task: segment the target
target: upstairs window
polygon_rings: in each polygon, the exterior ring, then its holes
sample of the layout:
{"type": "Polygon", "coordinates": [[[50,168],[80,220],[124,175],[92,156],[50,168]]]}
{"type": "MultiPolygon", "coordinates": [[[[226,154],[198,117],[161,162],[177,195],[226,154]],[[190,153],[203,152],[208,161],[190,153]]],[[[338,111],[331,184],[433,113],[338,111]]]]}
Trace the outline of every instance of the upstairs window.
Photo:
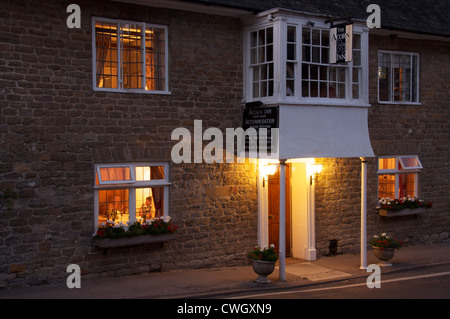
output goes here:
{"type": "Polygon", "coordinates": [[[136,92],[160,93],[168,91],[167,73],[167,27],[154,25],[138,22],[130,22],[106,19],[93,18],[93,51],[94,63],[93,74],[94,88],[102,90],[136,92]]]}
{"type": "Polygon", "coordinates": [[[385,157],[380,157],[378,161],[378,198],[387,198],[397,199],[409,196],[411,197],[418,196],[418,174],[423,167],[418,157],[419,156],[389,156],[385,157]]]}
{"type": "Polygon", "coordinates": [[[419,103],[419,71],[419,58],[418,54],[397,52],[379,51],[378,58],[378,98],[379,102],[399,103],[419,103]]]}
{"type": "Polygon", "coordinates": [[[250,37],[251,41],[250,48],[250,63],[252,82],[252,97],[255,98],[273,96],[274,90],[274,67],[273,54],[274,50],[273,31],[273,27],[269,27],[252,32],[250,37]]]}
{"type": "Polygon", "coordinates": [[[246,68],[245,79],[245,98],[247,102],[258,101],[268,105],[278,103],[314,104],[349,105],[368,106],[368,30],[362,25],[354,22],[351,36],[352,42],[352,61],[344,63],[330,63],[330,24],[322,20],[311,21],[307,18],[281,14],[271,20],[260,21],[254,26],[249,26],[245,36],[245,63],[246,68]]]}
{"type": "Polygon", "coordinates": [[[346,64],[329,64],[330,44],[330,30],[303,26],[302,30],[302,53],[301,76],[302,81],[301,88],[302,97],[309,98],[357,99],[360,97],[360,89],[362,72],[361,55],[361,34],[353,33],[353,62],[346,64]]]}

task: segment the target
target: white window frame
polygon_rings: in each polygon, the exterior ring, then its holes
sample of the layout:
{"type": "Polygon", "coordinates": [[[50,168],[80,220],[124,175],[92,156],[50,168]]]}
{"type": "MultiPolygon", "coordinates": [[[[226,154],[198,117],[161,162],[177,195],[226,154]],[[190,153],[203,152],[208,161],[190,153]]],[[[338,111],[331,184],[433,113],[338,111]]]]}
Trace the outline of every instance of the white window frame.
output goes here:
{"type": "Polygon", "coordinates": [[[378,103],[383,104],[403,104],[420,105],[420,81],[420,57],[418,53],[410,52],[400,51],[378,50],[377,61],[377,97],[378,103]],[[411,74],[410,85],[410,101],[394,101],[393,96],[393,89],[394,81],[393,77],[394,75],[392,71],[393,69],[392,64],[393,66],[392,55],[399,55],[410,56],[411,72],[412,72],[413,56],[417,57],[417,63],[416,70],[417,68],[416,81],[417,85],[415,89],[416,91],[417,101],[412,101],[413,91],[413,75],[411,74]],[[381,54],[391,54],[390,62],[391,61],[389,84],[390,88],[390,101],[380,101],[380,79],[378,74],[380,66],[380,58],[381,54]]]}
{"type": "MultiPolygon", "coordinates": [[[[399,189],[400,183],[399,174],[415,174],[415,179],[414,192],[416,197],[419,197],[419,174],[423,168],[418,156],[419,155],[393,155],[391,156],[379,156],[377,164],[378,166],[377,176],[382,175],[395,175],[394,198],[397,199],[399,198],[399,189]],[[395,167],[397,168],[391,169],[380,169],[379,163],[379,159],[383,159],[384,158],[395,158],[395,167]],[[417,159],[419,166],[414,167],[410,168],[405,168],[400,158],[411,158],[413,157],[417,159]],[[403,168],[402,170],[398,169],[399,163],[403,168]]],[[[377,177],[377,182],[378,188],[377,186],[378,197],[379,199],[379,182],[377,177]]]]}
{"type": "MultiPolygon", "coordinates": [[[[99,218],[99,190],[124,189],[129,189],[129,219],[130,223],[136,222],[136,190],[141,188],[164,187],[164,206],[163,215],[166,216],[169,214],[169,186],[171,185],[169,175],[169,163],[165,162],[139,162],[141,163],[119,164],[96,164],[94,168],[94,175],[99,174],[99,168],[110,167],[130,167],[132,174],[133,180],[124,182],[123,181],[113,182],[103,182],[103,184],[96,184],[96,180],[94,180],[94,236],[97,230],[99,218]],[[164,179],[157,179],[146,181],[136,181],[136,167],[141,167],[143,166],[164,166],[164,179]]],[[[100,183],[100,176],[99,181],[100,183]]]]}
{"type": "Polygon", "coordinates": [[[346,98],[340,98],[302,97],[301,85],[302,80],[301,67],[303,58],[302,55],[302,27],[310,27],[311,21],[315,28],[330,31],[330,23],[325,23],[326,19],[306,17],[302,17],[284,12],[277,12],[272,20],[268,21],[267,17],[271,13],[262,16],[258,21],[250,20],[244,32],[244,102],[253,102],[260,101],[267,105],[273,105],[282,103],[289,104],[326,105],[366,107],[370,106],[368,98],[368,32],[369,30],[365,24],[354,23],[353,34],[360,34],[361,48],[361,60],[359,86],[359,95],[357,99],[348,98],[351,96],[353,83],[353,62],[349,62],[345,67],[343,64],[336,64],[337,67],[342,66],[346,68],[346,98]],[[250,49],[251,33],[258,30],[273,26],[274,39],[273,44],[274,50],[273,54],[274,74],[274,92],[273,96],[267,97],[253,97],[252,87],[253,79],[251,64],[251,54],[250,49]],[[295,60],[287,60],[287,33],[288,27],[296,26],[296,55],[295,60]],[[286,63],[294,63],[295,69],[295,89],[294,96],[288,96],[286,93],[286,63]]]}
{"type": "MultiPolygon", "coordinates": [[[[113,19],[97,17],[92,17],[91,21],[92,27],[92,84],[94,92],[95,91],[120,92],[154,94],[172,94],[169,90],[169,70],[168,31],[168,27],[164,25],[151,24],[143,22],[113,19]],[[96,35],[95,28],[95,24],[97,21],[121,24],[133,24],[142,26],[143,30],[147,28],[157,28],[164,29],[165,45],[165,52],[164,57],[165,61],[164,84],[164,90],[146,90],[143,88],[135,88],[131,89],[127,88],[120,88],[120,83],[118,88],[103,88],[97,87],[96,62],[97,57],[95,37],[96,35]]],[[[121,61],[120,50],[118,50],[118,82],[123,83],[122,75],[120,71],[121,61]]],[[[146,79],[145,68],[145,62],[142,69],[142,77],[146,79]]],[[[145,57],[145,44],[142,48],[145,57]]],[[[118,38],[120,35],[120,28],[118,28],[118,38]]]]}

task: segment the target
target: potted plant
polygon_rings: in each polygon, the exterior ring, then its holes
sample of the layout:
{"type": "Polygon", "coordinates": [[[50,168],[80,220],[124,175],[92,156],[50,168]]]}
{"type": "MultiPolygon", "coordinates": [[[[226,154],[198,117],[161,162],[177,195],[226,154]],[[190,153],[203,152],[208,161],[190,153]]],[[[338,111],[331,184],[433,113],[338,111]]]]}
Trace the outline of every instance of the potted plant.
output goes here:
{"type": "Polygon", "coordinates": [[[399,240],[395,238],[389,237],[385,232],[379,236],[374,236],[370,242],[374,250],[374,254],[380,261],[377,265],[384,266],[391,266],[392,264],[387,262],[394,257],[395,249],[399,249],[403,243],[399,240]]]}
{"type": "Polygon", "coordinates": [[[174,225],[169,216],[163,216],[144,221],[140,221],[132,223],[128,223],[128,226],[122,223],[116,223],[109,220],[105,223],[100,224],[93,239],[96,246],[100,248],[110,248],[124,246],[163,242],[170,240],[174,237],[174,233],[178,228],[178,226],[174,225]]]}
{"type": "Polygon", "coordinates": [[[379,210],[379,215],[384,216],[390,217],[397,216],[402,216],[414,214],[418,214],[422,213],[426,211],[426,209],[432,208],[432,202],[423,200],[415,196],[414,197],[408,196],[397,199],[393,199],[388,197],[382,198],[379,199],[379,206],[377,207],[379,210]]]}
{"type": "Polygon", "coordinates": [[[252,262],[252,266],[254,271],[258,276],[254,281],[258,283],[268,283],[272,282],[266,277],[274,271],[276,261],[278,260],[278,256],[273,248],[275,247],[272,243],[269,247],[265,247],[261,248],[260,246],[255,246],[252,251],[248,252],[247,256],[252,262]]]}

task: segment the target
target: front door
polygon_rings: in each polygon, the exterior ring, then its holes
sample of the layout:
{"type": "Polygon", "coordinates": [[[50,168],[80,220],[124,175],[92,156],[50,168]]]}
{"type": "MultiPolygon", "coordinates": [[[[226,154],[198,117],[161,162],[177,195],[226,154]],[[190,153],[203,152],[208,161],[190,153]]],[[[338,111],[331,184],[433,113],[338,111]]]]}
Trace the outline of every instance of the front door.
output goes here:
{"type": "MultiPolygon", "coordinates": [[[[268,224],[268,228],[269,245],[274,243],[276,252],[279,252],[279,208],[280,190],[279,186],[280,184],[279,170],[275,174],[268,177],[268,224]]],[[[291,218],[290,185],[290,171],[287,167],[286,172],[285,185],[285,223],[285,233],[286,237],[285,241],[286,247],[286,256],[291,256],[291,218]]]]}

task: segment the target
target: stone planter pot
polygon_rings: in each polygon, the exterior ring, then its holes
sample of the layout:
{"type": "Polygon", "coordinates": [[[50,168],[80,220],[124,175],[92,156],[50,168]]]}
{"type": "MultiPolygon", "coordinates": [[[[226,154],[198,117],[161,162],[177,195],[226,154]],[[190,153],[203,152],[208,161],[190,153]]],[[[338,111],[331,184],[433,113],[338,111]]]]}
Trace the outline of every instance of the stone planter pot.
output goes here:
{"type": "Polygon", "coordinates": [[[93,238],[93,244],[98,247],[104,249],[120,247],[140,245],[146,244],[159,243],[163,243],[175,238],[175,233],[167,233],[161,234],[156,235],[150,234],[119,238],[93,238]]]}
{"type": "Polygon", "coordinates": [[[266,277],[269,275],[274,271],[275,267],[275,262],[264,261],[258,260],[253,260],[252,265],[254,271],[258,276],[254,281],[254,282],[266,284],[271,283],[271,281],[266,277]]]}
{"type": "Polygon", "coordinates": [[[389,260],[393,258],[394,254],[394,248],[389,248],[373,247],[375,256],[381,261],[377,264],[380,266],[392,266],[392,264],[388,262],[389,260]]]}

